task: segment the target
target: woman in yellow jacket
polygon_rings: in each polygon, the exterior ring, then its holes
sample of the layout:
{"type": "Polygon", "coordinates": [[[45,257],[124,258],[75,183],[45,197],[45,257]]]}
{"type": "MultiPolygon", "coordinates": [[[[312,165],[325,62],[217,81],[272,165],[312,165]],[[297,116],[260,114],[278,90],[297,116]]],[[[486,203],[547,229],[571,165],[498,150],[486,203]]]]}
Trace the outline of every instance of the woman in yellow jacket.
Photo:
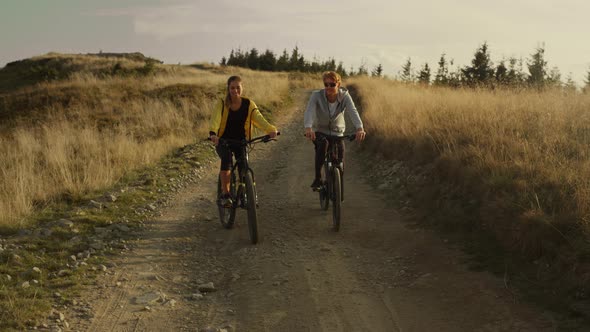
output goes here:
{"type": "Polygon", "coordinates": [[[227,146],[219,144],[219,138],[239,140],[248,139],[252,139],[253,126],[263,131],[272,138],[275,138],[277,134],[277,128],[266,121],[255,104],[251,99],[242,96],[243,89],[242,80],[239,76],[230,76],[227,82],[227,92],[225,100],[221,100],[211,115],[209,136],[211,141],[216,145],[216,150],[221,160],[220,173],[221,187],[222,191],[221,204],[227,206],[232,204],[231,196],[229,192],[230,186],[230,171],[232,163],[232,152],[236,159],[240,159],[242,151],[240,147],[227,146]]]}

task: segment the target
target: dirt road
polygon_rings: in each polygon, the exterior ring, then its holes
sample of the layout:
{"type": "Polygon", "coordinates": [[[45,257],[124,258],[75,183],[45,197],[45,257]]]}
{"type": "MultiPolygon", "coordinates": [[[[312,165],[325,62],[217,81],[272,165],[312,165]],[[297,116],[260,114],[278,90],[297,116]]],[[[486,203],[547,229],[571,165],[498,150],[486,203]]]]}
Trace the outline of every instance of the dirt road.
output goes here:
{"type": "Polygon", "coordinates": [[[186,188],[160,218],[153,220],[133,251],[121,256],[85,297],[92,314],[69,318],[71,329],[86,331],[316,331],[554,331],[553,322],[541,312],[516,301],[502,280],[482,272],[472,272],[466,268],[464,255],[428,230],[407,228],[390,202],[366,183],[359,166],[360,161],[349,143],[346,168],[342,226],[338,234],[331,230],[331,214],[320,210],[318,198],[309,188],[312,177],[312,145],[302,137],[300,103],[293,108],[291,119],[286,118],[279,141],[259,146],[251,156],[259,193],[259,224],[262,240],[256,247],[249,243],[245,210],[238,211],[236,228],[230,230],[222,229],[218,221],[214,199],[217,165],[211,164],[208,174],[199,184],[186,188]],[[203,288],[209,282],[213,283],[214,291],[203,288]]]}

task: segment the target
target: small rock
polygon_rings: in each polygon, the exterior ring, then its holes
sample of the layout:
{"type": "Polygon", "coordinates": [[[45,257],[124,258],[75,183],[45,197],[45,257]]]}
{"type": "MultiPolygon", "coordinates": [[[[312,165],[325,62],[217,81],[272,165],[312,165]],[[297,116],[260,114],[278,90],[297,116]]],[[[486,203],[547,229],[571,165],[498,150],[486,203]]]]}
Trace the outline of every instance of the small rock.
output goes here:
{"type": "Polygon", "coordinates": [[[104,197],[106,201],[111,202],[115,202],[117,199],[117,197],[111,194],[106,194],[108,195],[104,195],[106,196],[104,197]]]}
{"type": "Polygon", "coordinates": [[[25,289],[30,287],[30,284],[27,280],[25,283],[24,281],[21,285],[22,288],[25,289]]]}
{"type": "Polygon", "coordinates": [[[108,269],[105,265],[99,265],[98,268],[100,271],[106,272],[108,269]]]}
{"type": "Polygon", "coordinates": [[[59,219],[59,220],[52,222],[53,226],[67,228],[72,228],[74,225],[75,224],[71,221],[67,219],[59,219]]]}
{"type": "Polygon", "coordinates": [[[94,242],[89,245],[91,249],[97,250],[101,250],[104,249],[104,244],[102,242],[96,241],[98,242],[94,242]]]}
{"type": "Polygon", "coordinates": [[[135,298],[134,301],[137,304],[151,304],[156,302],[161,299],[161,295],[159,293],[155,292],[150,292],[135,298]]]}
{"type": "Polygon", "coordinates": [[[208,292],[213,292],[217,290],[214,285],[213,282],[207,282],[209,283],[202,284],[198,286],[198,290],[201,292],[207,293],[208,292]]]}
{"type": "Polygon", "coordinates": [[[192,300],[200,300],[204,298],[204,296],[202,294],[198,293],[194,294],[192,294],[191,297],[192,300]]]}
{"type": "Polygon", "coordinates": [[[64,270],[60,270],[57,274],[58,277],[63,277],[71,275],[73,273],[69,270],[63,269],[64,270]]]}
{"type": "Polygon", "coordinates": [[[156,211],[157,207],[153,204],[148,204],[147,207],[148,210],[152,211],[156,211]]]}
{"type": "Polygon", "coordinates": [[[33,267],[32,270],[32,274],[36,274],[40,275],[42,273],[41,269],[40,269],[37,267],[33,267]]]}
{"type": "Polygon", "coordinates": [[[90,200],[89,204],[92,208],[101,209],[103,208],[103,204],[99,202],[92,200],[90,200]]]}

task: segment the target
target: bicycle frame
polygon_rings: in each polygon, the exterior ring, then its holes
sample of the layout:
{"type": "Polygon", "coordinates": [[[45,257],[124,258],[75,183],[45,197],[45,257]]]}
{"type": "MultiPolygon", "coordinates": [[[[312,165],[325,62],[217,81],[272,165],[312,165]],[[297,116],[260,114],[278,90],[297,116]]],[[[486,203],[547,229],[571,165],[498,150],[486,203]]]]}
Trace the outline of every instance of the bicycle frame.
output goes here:
{"type": "Polygon", "coordinates": [[[341,218],[341,204],[344,199],[343,196],[343,160],[339,157],[338,141],[344,139],[354,140],[355,135],[343,136],[330,136],[316,133],[316,139],[328,145],[323,165],[324,175],[324,181],[319,191],[320,205],[323,210],[327,210],[331,200],[332,204],[332,222],[334,231],[339,231],[341,218]]]}
{"type": "MultiPolygon", "coordinates": [[[[245,177],[249,171],[252,175],[252,179],[255,181],[254,171],[249,167],[249,149],[251,145],[257,142],[267,142],[271,140],[267,134],[250,140],[237,140],[220,138],[220,144],[223,144],[227,146],[239,146],[242,151],[242,156],[240,159],[236,159],[232,164],[230,172],[230,180],[238,173],[238,188],[236,188],[237,197],[234,197],[233,207],[235,208],[240,207],[246,209],[246,203],[244,200],[243,194],[245,191],[245,177]],[[238,172],[236,172],[236,168],[238,168],[238,172]]],[[[257,197],[255,197],[256,201],[257,203],[257,197]]]]}
{"type": "Polygon", "coordinates": [[[221,204],[221,197],[222,190],[221,177],[218,178],[218,205],[221,223],[224,228],[231,229],[234,224],[236,211],[237,207],[247,210],[248,228],[252,244],[256,244],[258,240],[257,210],[258,204],[258,199],[254,177],[254,172],[249,166],[249,150],[254,142],[268,142],[272,140],[269,135],[266,135],[249,140],[233,140],[220,138],[218,143],[230,148],[238,147],[242,152],[240,157],[233,161],[230,171],[230,193],[232,197],[232,202],[231,206],[225,206],[221,204]]]}
{"type": "MultiPolygon", "coordinates": [[[[347,139],[351,141],[355,139],[355,135],[341,136],[330,136],[321,134],[315,139],[326,141],[328,145],[324,163],[325,174],[324,185],[324,189],[329,196],[330,200],[334,201],[334,194],[332,191],[331,181],[333,181],[332,176],[334,168],[338,168],[340,172],[341,178],[343,178],[343,161],[339,161],[338,150],[337,145],[334,143],[338,140],[347,139]]],[[[343,201],[343,181],[341,181],[341,197],[343,201]]]]}

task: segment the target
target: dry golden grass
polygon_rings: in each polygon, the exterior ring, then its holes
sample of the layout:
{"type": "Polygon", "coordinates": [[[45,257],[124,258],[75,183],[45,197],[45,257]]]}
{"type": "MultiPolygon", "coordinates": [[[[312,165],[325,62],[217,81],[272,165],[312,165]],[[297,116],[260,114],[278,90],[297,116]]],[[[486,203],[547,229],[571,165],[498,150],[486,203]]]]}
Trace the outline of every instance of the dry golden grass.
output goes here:
{"type": "Polygon", "coordinates": [[[362,100],[363,116],[370,136],[371,148],[388,157],[408,160],[415,164],[436,164],[437,177],[460,186],[466,195],[482,200],[482,211],[494,212],[492,205],[499,204],[518,217],[513,220],[494,221],[490,228],[512,245],[517,245],[528,254],[541,255],[558,243],[570,246],[581,233],[587,233],[590,216],[590,157],[590,94],[567,94],[561,91],[532,92],[455,90],[443,88],[429,88],[367,78],[354,81],[362,100]],[[531,226],[550,230],[537,237],[530,234],[531,226]]]}
{"type": "MultiPolygon", "coordinates": [[[[158,74],[139,77],[102,76],[96,73],[98,68],[107,68],[121,62],[124,67],[142,66],[134,61],[77,56],[57,55],[68,59],[68,64],[77,69],[66,79],[29,86],[14,92],[36,109],[15,109],[10,111],[22,114],[16,121],[4,121],[0,135],[0,214],[0,226],[10,228],[26,225],[27,216],[34,212],[37,205],[65,197],[79,198],[87,193],[109,187],[130,170],[153,163],[174,149],[205,137],[210,114],[216,98],[223,97],[225,83],[229,75],[238,74],[243,77],[245,93],[258,104],[273,109],[288,97],[289,91],[288,75],[256,72],[238,68],[224,68],[213,71],[180,66],[155,65],[158,74]],[[54,98],[55,102],[47,104],[48,96],[54,98]]],[[[5,99],[10,101],[12,95],[4,94],[5,99]]]]}

